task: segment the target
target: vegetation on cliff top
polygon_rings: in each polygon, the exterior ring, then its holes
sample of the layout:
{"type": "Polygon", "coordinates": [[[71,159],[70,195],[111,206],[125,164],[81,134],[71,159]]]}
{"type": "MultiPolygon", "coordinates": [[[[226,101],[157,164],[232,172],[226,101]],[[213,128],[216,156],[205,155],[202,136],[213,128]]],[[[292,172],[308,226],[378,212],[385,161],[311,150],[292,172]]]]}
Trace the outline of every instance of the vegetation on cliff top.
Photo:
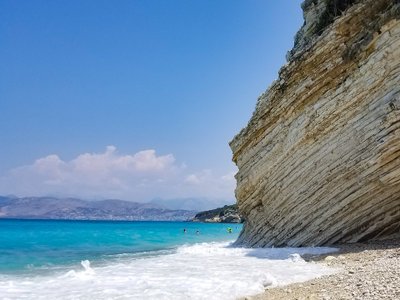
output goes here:
{"type": "Polygon", "coordinates": [[[197,222],[206,222],[227,223],[240,223],[244,222],[244,221],[243,217],[239,214],[237,205],[235,204],[233,205],[226,205],[223,207],[198,213],[193,219],[192,221],[197,222]]]}

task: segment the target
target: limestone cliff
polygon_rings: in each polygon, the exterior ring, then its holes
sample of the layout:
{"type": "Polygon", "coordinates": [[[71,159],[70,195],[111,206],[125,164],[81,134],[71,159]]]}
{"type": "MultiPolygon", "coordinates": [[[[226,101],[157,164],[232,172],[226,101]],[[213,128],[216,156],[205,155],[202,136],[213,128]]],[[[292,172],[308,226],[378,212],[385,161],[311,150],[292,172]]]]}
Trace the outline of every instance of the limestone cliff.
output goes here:
{"type": "Polygon", "coordinates": [[[233,153],[233,159],[238,167],[236,195],[240,212],[247,221],[237,243],[252,246],[291,246],[322,245],[346,242],[354,242],[387,236],[400,231],[400,0],[366,0],[362,1],[324,0],[308,0],[303,3],[305,23],[296,36],[294,49],[288,53],[288,63],[280,71],[278,80],[258,99],[255,111],[247,126],[230,143],[233,153]]]}

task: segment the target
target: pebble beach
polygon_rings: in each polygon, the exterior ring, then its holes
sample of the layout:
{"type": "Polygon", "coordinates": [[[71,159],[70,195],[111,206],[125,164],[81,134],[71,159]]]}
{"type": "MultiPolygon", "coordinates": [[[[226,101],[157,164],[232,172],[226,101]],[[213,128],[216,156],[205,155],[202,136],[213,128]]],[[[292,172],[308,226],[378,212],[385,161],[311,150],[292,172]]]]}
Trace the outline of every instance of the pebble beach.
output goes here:
{"type": "Polygon", "coordinates": [[[312,263],[321,264],[338,270],[334,275],[325,276],[301,283],[297,283],[286,286],[266,289],[264,293],[259,295],[246,297],[240,300],[295,299],[300,300],[305,299],[310,300],[321,299],[326,300],[349,299],[363,300],[370,299],[400,299],[400,238],[396,237],[395,239],[365,243],[360,243],[345,245],[338,245],[339,251],[333,253],[315,256],[303,256],[304,259],[312,263]]]}

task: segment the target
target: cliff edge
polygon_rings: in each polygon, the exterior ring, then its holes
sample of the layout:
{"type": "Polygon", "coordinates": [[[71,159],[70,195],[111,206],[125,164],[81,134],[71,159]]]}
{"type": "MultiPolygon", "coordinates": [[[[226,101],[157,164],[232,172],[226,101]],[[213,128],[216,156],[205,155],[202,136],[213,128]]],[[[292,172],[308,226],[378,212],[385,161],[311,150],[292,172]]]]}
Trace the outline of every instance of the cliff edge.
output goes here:
{"type": "Polygon", "coordinates": [[[258,99],[254,113],[247,126],[230,143],[233,154],[233,160],[238,166],[236,195],[239,211],[247,221],[237,243],[249,246],[312,246],[361,241],[387,237],[400,231],[400,0],[305,0],[302,5],[305,23],[296,36],[294,48],[287,54],[288,62],[280,71],[278,80],[258,99]]]}

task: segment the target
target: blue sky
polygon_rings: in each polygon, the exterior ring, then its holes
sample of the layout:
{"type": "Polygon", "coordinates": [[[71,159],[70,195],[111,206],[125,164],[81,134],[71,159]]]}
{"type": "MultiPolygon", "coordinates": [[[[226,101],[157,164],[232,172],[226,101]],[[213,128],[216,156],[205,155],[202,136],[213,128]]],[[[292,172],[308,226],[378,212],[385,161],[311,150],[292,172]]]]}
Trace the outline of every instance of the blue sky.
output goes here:
{"type": "Polygon", "coordinates": [[[285,54],[292,47],[294,34],[302,24],[301,1],[178,0],[80,1],[16,1],[0,0],[0,113],[1,144],[0,151],[0,194],[32,195],[55,194],[89,198],[116,197],[130,200],[145,201],[153,198],[198,197],[233,199],[234,181],[232,177],[236,169],[232,162],[228,143],[246,124],[255,106],[257,98],[277,76],[278,69],[285,63],[285,54]]]}

